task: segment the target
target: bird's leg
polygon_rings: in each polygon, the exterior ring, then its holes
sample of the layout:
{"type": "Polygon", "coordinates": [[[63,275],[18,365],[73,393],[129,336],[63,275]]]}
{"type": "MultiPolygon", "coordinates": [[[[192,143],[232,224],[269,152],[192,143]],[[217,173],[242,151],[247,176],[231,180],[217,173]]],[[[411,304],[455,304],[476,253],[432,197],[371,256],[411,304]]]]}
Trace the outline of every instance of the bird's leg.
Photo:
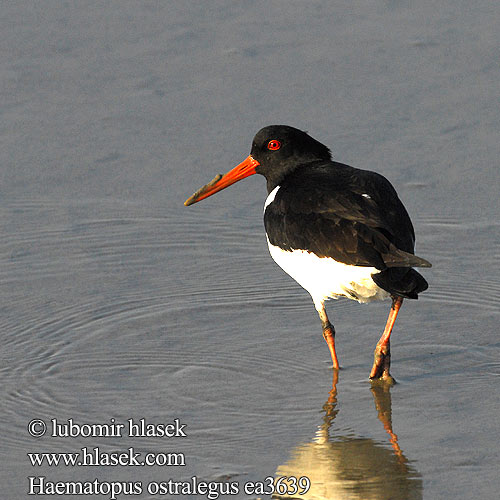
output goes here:
{"type": "Polygon", "coordinates": [[[329,321],[324,304],[325,303],[320,303],[315,305],[321,320],[323,332],[323,336],[329,348],[333,364],[333,368],[337,370],[339,369],[339,365],[335,349],[335,330],[333,326],[329,321]]]}
{"type": "Polygon", "coordinates": [[[396,296],[392,298],[392,304],[385,329],[381,337],[376,346],[374,353],[374,363],[370,375],[370,379],[382,379],[394,382],[394,380],[389,373],[390,367],[390,360],[391,356],[390,351],[390,338],[391,332],[404,298],[396,296]]]}

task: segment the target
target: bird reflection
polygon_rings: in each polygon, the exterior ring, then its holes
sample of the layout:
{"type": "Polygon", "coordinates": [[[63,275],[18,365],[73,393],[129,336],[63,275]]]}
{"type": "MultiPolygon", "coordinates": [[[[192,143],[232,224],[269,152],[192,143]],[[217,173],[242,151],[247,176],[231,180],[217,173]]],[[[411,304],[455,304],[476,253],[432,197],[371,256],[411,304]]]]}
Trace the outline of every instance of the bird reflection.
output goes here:
{"type": "Polygon", "coordinates": [[[323,408],[325,415],[313,442],[300,445],[292,453],[292,458],[285,464],[279,467],[275,477],[308,477],[310,481],[310,489],[300,496],[301,489],[292,496],[274,494],[273,499],[296,498],[323,500],[413,500],[422,499],[422,482],[419,473],[409,464],[398,443],[398,438],[392,428],[390,387],[386,384],[381,385],[373,383],[371,389],[379,419],[386,430],[391,447],[386,443],[350,435],[344,436],[330,436],[330,430],[339,410],[337,406],[337,390],[338,372],[334,370],[332,389],[323,408]]]}

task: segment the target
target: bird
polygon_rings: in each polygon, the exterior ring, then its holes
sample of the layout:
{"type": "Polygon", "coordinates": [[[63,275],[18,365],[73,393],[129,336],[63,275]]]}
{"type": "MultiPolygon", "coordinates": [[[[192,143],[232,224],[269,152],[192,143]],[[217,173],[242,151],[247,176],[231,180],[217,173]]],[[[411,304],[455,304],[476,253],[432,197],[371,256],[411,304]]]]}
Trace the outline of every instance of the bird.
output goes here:
{"type": "Polygon", "coordinates": [[[333,160],[330,149],[304,131],[288,125],[270,125],[259,130],[253,139],[250,154],[247,158],[224,175],[219,174],[185,201],[186,207],[194,204],[251,175],[260,174],[266,179],[268,193],[264,206],[264,225],[270,254],[276,263],[310,294],[321,321],[323,336],[328,346],[334,370],[340,369],[335,344],[335,329],[326,312],[325,300],[343,297],[363,303],[391,298],[391,307],[385,328],[375,348],[373,365],[369,377],[373,381],[380,380],[393,384],[395,380],[390,373],[390,339],[394,324],[404,299],[418,299],[418,294],[428,289],[428,282],[414,267],[432,267],[430,262],[415,255],[415,232],[408,213],[391,183],[380,173],[353,167],[333,160]]]}

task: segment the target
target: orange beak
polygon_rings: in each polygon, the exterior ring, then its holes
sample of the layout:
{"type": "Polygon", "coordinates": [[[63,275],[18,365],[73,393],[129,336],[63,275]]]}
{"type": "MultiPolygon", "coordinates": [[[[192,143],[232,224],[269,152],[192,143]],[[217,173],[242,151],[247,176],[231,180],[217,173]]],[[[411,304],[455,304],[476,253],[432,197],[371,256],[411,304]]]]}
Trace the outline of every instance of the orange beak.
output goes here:
{"type": "Polygon", "coordinates": [[[223,175],[219,174],[211,181],[196,192],[184,202],[184,206],[189,206],[210,196],[226,188],[240,180],[256,173],[255,168],[261,164],[250,155],[241,163],[225,174],[223,175]]]}

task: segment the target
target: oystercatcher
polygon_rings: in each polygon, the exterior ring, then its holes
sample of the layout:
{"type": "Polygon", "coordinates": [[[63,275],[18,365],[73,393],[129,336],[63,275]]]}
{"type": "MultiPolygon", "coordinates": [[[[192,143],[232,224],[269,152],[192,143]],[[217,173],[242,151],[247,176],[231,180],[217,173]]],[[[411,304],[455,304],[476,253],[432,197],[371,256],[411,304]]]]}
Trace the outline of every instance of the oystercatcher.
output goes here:
{"type": "Polygon", "coordinates": [[[326,299],[344,297],[362,302],[392,298],[391,308],[385,329],[376,347],[370,378],[393,381],[390,372],[390,334],[404,298],[417,299],[419,293],[427,289],[427,281],[412,267],[431,267],[430,262],[414,255],[415,233],[408,214],[391,183],[380,174],[355,168],[332,160],[330,150],[305,132],[290,126],[272,125],[261,129],[254,138],[250,155],[240,164],[224,175],[218,175],[186,200],[185,205],[189,206],[253,174],[261,174],[266,178],[268,195],[264,207],[264,222],[270,254],[277,264],[309,292],[322,323],[323,335],[329,347],[334,369],[339,368],[335,347],[335,331],[327,316],[324,303],[326,299]]]}

